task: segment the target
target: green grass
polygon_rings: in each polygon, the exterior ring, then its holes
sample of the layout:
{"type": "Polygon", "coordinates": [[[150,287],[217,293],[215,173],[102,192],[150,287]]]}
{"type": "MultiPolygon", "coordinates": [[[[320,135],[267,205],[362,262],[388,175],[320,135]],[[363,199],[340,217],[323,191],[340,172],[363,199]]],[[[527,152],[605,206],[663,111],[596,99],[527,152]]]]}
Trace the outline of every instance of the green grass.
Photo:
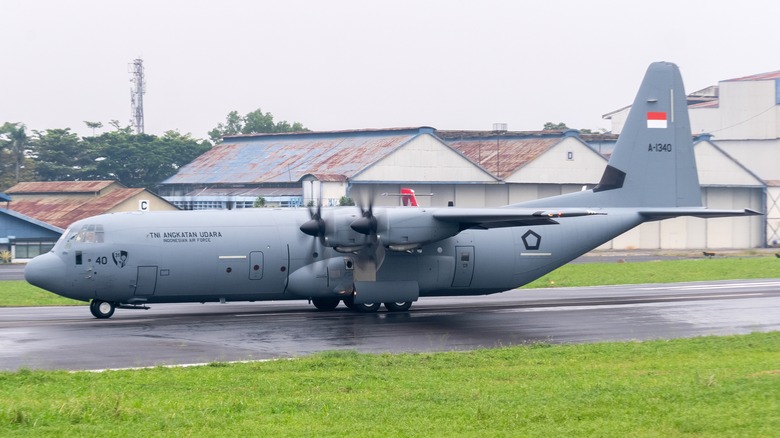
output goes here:
{"type": "MultiPolygon", "coordinates": [[[[773,257],[752,257],[750,258],[733,258],[657,261],[629,263],[594,263],[565,265],[524,287],[528,288],[590,286],[602,285],[652,283],[761,278],[780,278],[780,260],[773,257]]],[[[85,305],[86,303],[57,296],[22,281],[2,281],[0,285],[0,307],[9,306],[85,305]]]]}
{"type": "Polygon", "coordinates": [[[73,305],[86,305],[87,303],[62,297],[32,285],[22,280],[13,280],[11,281],[0,281],[0,307],[19,306],[50,306],[73,305]]]}
{"type": "Polygon", "coordinates": [[[489,350],[432,354],[371,355],[348,352],[329,352],[294,360],[171,369],[165,368],[97,373],[22,371],[0,374],[0,436],[492,436],[626,436],[673,437],[777,436],[780,427],[780,332],[742,336],[712,337],[665,341],[569,345],[538,344],[489,350]]]}
{"type": "Polygon", "coordinates": [[[780,259],[773,257],[754,257],[752,258],[731,258],[655,261],[628,263],[594,263],[565,265],[525,286],[527,288],[591,286],[602,285],[655,283],[764,278],[780,278],[780,259]]]}

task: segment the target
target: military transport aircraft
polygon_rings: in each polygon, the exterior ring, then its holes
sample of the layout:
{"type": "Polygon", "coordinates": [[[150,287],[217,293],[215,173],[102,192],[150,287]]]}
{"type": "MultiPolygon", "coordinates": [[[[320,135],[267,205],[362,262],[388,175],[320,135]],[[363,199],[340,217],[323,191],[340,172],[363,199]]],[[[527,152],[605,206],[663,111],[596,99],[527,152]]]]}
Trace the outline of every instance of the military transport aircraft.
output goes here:
{"type": "Polygon", "coordinates": [[[710,210],[702,207],[684,89],[678,67],[669,63],[654,63],[649,67],[613,153],[598,185],[592,189],[498,208],[349,207],[298,209],[251,209],[237,211],[130,212],[96,216],[73,223],[50,252],[30,261],[24,274],[28,282],[57,294],[91,303],[90,310],[96,318],[110,318],[116,309],[145,309],[152,303],[284,300],[309,300],[320,310],[333,310],[340,302],[357,311],[374,312],[383,304],[388,311],[405,311],[421,296],[485,295],[520,287],[644,222],[684,216],[707,218],[760,214],[751,210],[710,210]]]}

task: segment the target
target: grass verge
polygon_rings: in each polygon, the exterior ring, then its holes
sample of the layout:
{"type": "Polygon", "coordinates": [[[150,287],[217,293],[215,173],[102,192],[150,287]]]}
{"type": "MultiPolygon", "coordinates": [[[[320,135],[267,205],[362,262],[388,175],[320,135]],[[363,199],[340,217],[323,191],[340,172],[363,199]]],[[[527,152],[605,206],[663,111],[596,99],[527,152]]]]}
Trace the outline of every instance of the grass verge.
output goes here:
{"type": "Polygon", "coordinates": [[[525,286],[525,288],[566,287],[630,284],[723,280],[741,279],[774,278],[780,277],[780,259],[773,257],[756,257],[752,258],[731,258],[655,261],[628,263],[594,263],[565,265],[525,286]]]}
{"type": "Polygon", "coordinates": [[[0,307],[21,306],[51,306],[74,305],[86,305],[87,303],[62,297],[32,285],[22,280],[12,280],[10,281],[0,281],[0,307]]]}
{"type": "Polygon", "coordinates": [[[696,338],[665,341],[569,345],[541,344],[467,352],[430,354],[373,355],[332,351],[295,360],[171,369],[167,368],[91,373],[22,371],[0,374],[0,436],[28,435],[75,436],[600,436],[775,436],[780,426],[780,332],[741,336],[696,338]]]}

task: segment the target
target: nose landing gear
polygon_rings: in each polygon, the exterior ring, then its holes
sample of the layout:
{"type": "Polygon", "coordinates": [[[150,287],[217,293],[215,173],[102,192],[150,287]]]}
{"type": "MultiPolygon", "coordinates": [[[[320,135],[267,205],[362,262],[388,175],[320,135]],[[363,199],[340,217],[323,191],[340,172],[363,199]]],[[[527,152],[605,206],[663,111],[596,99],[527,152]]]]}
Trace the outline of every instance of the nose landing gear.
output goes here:
{"type": "Polygon", "coordinates": [[[90,304],[90,310],[93,315],[94,316],[99,319],[106,319],[111,317],[114,313],[116,306],[114,303],[96,299],[93,299],[90,304]]]}

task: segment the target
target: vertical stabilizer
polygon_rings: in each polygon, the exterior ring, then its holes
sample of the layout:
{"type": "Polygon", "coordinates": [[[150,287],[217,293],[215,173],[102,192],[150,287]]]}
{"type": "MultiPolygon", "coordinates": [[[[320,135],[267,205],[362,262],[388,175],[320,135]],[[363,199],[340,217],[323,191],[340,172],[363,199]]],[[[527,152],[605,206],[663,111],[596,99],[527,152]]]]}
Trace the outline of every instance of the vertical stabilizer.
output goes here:
{"type": "Polygon", "coordinates": [[[593,191],[602,194],[609,206],[679,207],[701,206],[701,195],[694,156],[686,96],[678,67],[674,64],[659,62],[650,65],[634,102],[610,160],[599,184],[593,191]]]}
{"type": "Polygon", "coordinates": [[[658,62],[649,66],[612,155],[598,185],[592,190],[523,203],[516,206],[621,207],[701,207],[701,195],[694,155],[686,96],[678,67],[672,63],[658,62]]]}

